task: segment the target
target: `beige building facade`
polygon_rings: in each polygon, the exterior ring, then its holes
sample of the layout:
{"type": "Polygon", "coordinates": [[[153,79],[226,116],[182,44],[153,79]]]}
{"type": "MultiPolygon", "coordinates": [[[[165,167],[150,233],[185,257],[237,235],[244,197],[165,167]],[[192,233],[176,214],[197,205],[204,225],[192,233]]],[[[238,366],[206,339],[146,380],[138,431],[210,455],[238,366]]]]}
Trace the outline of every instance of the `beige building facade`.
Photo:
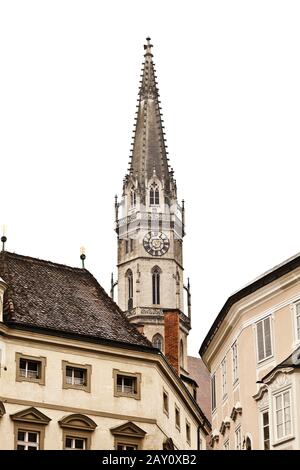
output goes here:
{"type": "Polygon", "coordinates": [[[300,416],[298,403],[300,394],[300,256],[298,255],[268,272],[230,297],[219,314],[201,346],[200,353],[211,374],[212,408],[212,429],[211,442],[214,449],[221,450],[263,449],[267,450],[292,449],[300,449],[300,416]]]}

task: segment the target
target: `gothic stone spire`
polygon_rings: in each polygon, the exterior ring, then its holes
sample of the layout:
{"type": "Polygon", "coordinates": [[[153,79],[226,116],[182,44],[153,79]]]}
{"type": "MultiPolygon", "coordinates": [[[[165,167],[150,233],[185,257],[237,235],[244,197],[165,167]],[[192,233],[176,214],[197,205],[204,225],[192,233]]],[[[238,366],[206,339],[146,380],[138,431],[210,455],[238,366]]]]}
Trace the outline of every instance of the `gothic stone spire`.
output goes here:
{"type": "Polygon", "coordinates": [[[138,179],[139,184],[142,191],[145,187],[145,181],[151,179],[154,172],[161,181],[164,187],[165,195],[169,195],[170,191],[170,184],[173,179],[168,163],[163,122],[161,114],[159,96],[156,80],[154,64],[153,62],[152,45],[147,37],[147,42],[144,46],[145,52],[139,92],[137,116],[135,125],[132,148],[132,153],[129,168],[129,174],[138,179]]]}

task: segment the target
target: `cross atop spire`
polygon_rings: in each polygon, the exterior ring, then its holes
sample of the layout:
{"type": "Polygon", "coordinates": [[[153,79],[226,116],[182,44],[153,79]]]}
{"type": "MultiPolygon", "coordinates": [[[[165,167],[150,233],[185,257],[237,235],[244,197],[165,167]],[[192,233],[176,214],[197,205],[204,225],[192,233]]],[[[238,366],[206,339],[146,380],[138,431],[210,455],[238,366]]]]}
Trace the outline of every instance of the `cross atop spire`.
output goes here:
{"type": "Polygon", "coordinates": [[[145,53],[144,55],[145,59],[142,70],[139,93],[138,107],[132,146],[132,153],[130,157],[129,174],[137,178],[142,192],[145,188],[145,182],[153,177],[153,168],[155,168],[156,175],[160,180],[164,187],[166,197],[170,195],[173,181],[173,177],[170,171],[167,155],[167,147],[165,139],[163,122],[161,112],[158,89],[156,79],[153,57],[151,39],[148,37],[144,46],[145,53]]]}

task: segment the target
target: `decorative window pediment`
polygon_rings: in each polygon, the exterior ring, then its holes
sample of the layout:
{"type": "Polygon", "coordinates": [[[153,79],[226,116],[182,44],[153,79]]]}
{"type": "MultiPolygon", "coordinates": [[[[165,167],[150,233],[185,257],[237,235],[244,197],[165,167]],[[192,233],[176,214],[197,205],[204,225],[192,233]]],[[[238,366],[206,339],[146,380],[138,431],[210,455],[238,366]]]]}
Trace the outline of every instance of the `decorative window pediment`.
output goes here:
{"type": "Polygon", "coordinates": [[[61,420],[59,422],[60,427],[65,428],[74,429],[84,431],[90,431],[90,432],[94,431],[97,426],[97,424],[90,418],[84,415],[80,414],[72,414],[65,417],[61,420]]]}
{"type": "Polygon", "coordinates": [[[5,407],[2,401],[0,401],[0,419],[6,412],[5,407]]]}
{"type": "Polygon", "coordinates": [[[146,434],[146,432],[135,424],[131,422],[127,422],[117,427],[110,429],[111,433],[115,436],[124,436],[138,438],[143,438],[146,434]]]}
{"type": "Polygon", "coordinates": [[[36,424],[47,425],[51,420],[51,419],[41,412],[35,408],[31,407],[11,415],[10,416],[13,421],[20,422],[32,423],[36,424]]]}

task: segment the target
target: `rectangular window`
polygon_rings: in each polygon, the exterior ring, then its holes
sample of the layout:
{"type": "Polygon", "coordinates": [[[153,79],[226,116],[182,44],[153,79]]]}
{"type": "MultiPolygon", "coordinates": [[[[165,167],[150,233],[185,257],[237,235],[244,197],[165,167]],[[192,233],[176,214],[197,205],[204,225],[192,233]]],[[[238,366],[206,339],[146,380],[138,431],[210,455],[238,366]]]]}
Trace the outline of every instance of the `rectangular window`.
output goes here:
{"type": "Polygon", "coordinates": [[[297,340],[300,340],[300,303],[297,303],[296,306],[296,328],[297,340]]]}
{"type": "Polygon", "coordinates": [[[87,370],[85,369],[78,368],[66,366],[66,383],[70,385],[73,385],[86,386],[87,382],[87,370]]]}
{"type": "Polygon", "coordinates": [[[271,331],[271,317],[268,317],[261,321],[256,324],[257,330],[257,337],[258,357],[258,361],[261,361],[267,358],[272,356],[272,352],[271,331]]]}
{"type": "Polygon", "coordinates": [[[45,373],[46,357],[36,357],[32,356],[24,355],[20,353],[16,353],[16,381],[25,381],[38,383],[44,386],[45,382],[45,373]]]}
{"type": "Polygon", "coordinates": [[[191,444],[191,428],[190,423],[186,421],[186,440],[188,444],[191,444]]]}
{"type": "Polygon", "coordinates": [[[229,439],[227,439],[224,443],[224,447],[223,445],[224,450],[230,450],[230,446],[229,439]]]}
{"type": "Polygon", "coordinates": [[[242,448],[242,442],[241,431],[241,427],[239,426],[235,431],[236,450],[241,450],[242,448]]]}
{"type": "Polygon", "coordinates": [[[278,440],[291,435],[292,431],[291,426],[292,422],[291,421],[291,399],[290,390],[289,390],[275,396],[275,415],[276,431],[276,435],[278,440]]]}
{"type": "Polygon", "coordinates": [[[65,447],[63,447],[67,450],[86,450],[87,446],[86,445],[86,439],[84,438],[74,437],[70,436],[66,436],[65,439],[65,447]]]}
{"type": "Polygon", "coordinates": [[[163,410],[165,414],[169,415],[169,398],[168,394],[164,389],[163,394],[163,410]]]}
{"type": "Polygon", "coordinates": [[[131,238],[130,241],[130,251],[133,251],[134,249],[134,239],[131,238]]]}
{"type": "Polygon", "coordinates": [[[211,378],[211,387],[212,405],[212,410],[213,412],[216,408],[216,387],[215,374],[213,374],[211,378]]]}
{"type": "Polygon", "coordinates": [[[222,394],[224,398],[227,394],[227,378],[226,361],[226,356],[221,363],[222,379],[222,394]]]}
{"type": "Polygon", "coordinates": [[[30,431],[19,429],[17,432],[17,450],[39,450],[39,432],[30,431]]]}
{"type": "Polygon", "coordinates": [[[138,450],[138,446],[136,445],[130,444],[126,444],[118,443],[117,446],[117,450],[120,451],[127,451],[125,450],[133,451],[138,450]]]}
{"type": "Polygon", "coordinates": [[[114,396],[120,397],[120,396],[133,398],[140,399],[140,393],[141,374],[137,373],[134,374],[130,373],[124,373],[115,369],[113,370],[114,382],[114,396]]]}
{"type": "Polygon", "coordinates": [[[90,393],[91,383],[91,369],[92,369],[91,365],[85,364],[84,365],[74,364],[67,361],[62,361],[63,381],[63,388],[66,389],[70,388],[75,389],[82,390],[90,393]]]}
{"type": "Polygon", "coordinates": [[[232,362],[233,368],[233,383],[235,383],[238,379],[238,357],[237,342],[235,342],[232,346],[232,356],[233,364],[232,362]]]}
{"type": "Polygon", "coordinates": [[[175,405],[175,424],[177,429],[180,430],[180,412],[179,408],[175,405]]]}
{"type": "Polygon", "coordinates": [[[129,250],[129,240],[125,240],[125,253],[128,254],[129,250]]]}
{"type": "Polygon", "coordinates": [[[262,413],[262,417],[263,433],[264,450],[270,450],[270,438],[269,419],[269,413],[270,412],[266,411],[262,413]]]}

